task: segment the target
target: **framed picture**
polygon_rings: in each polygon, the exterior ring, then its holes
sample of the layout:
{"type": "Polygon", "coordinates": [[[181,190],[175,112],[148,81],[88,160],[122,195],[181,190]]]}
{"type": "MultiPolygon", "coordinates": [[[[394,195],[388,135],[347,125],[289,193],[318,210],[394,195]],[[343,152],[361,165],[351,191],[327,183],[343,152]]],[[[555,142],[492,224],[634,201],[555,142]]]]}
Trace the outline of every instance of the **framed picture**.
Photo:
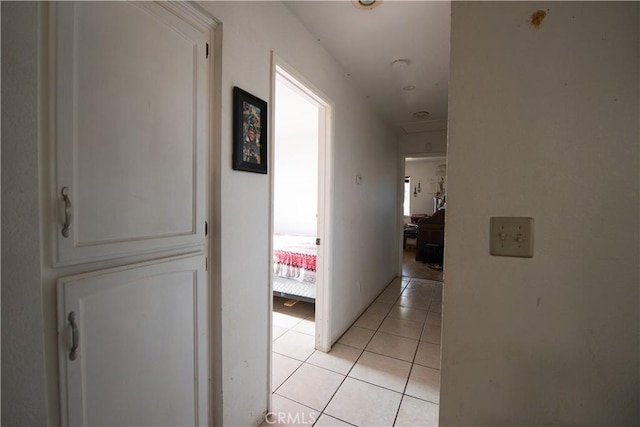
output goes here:
{"type": "Polygon", "coordinates": [[[239,88],[234,86],[233,93],[233,169],[237,170],[267,174],[267,103],[262,100],[239,88]]]}

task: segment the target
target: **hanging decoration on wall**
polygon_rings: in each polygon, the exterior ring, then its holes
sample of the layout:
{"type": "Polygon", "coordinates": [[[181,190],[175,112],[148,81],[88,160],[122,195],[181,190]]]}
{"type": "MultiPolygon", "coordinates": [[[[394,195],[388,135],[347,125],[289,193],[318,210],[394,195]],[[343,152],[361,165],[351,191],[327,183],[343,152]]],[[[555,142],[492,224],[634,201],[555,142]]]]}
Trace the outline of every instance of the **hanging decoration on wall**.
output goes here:
{"type": "Polygon", "coordinates": [[[237,170],[267,174],[267,103],[264,101],[237,87],[233,88],[233,169],[237,170]]]}
{"type": "Polygon", "coordinates": [[[420,180],[417,185],[417,192],[421,192],[421,189],[420,180]]]}
{"type": "Polygon", "coordinates": [[[417,186],[414,186],[414,191],[413,193],[414,197],[417,197],[417,186]]]}

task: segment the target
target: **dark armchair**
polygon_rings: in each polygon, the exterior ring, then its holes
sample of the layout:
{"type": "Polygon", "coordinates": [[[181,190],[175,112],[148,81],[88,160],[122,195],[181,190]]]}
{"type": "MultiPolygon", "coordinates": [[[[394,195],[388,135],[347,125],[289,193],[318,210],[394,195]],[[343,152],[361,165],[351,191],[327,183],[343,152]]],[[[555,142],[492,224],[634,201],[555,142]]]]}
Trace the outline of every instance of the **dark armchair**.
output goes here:
{"type": "Polygon", "coordinates": [[[427,263],[442,263],[442,259],[444,244],[445,209],[440,209],[431,216],[421,219],[418,223],[416,249],[416,261],[427,263]]]}

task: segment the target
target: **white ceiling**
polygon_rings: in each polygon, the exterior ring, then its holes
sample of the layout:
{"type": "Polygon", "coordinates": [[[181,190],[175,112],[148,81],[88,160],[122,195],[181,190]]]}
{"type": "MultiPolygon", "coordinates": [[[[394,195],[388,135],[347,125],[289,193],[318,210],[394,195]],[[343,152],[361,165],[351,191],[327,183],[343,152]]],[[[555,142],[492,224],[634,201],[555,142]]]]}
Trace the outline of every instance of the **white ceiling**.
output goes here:
{"type": "Polygon", "coordinates": [[[349,0],[336,1],[286,1],[285,4],[338,62],[343,66],[348,76],[386,121],[401,134],[446,129],[450,39],[450,1],[410,1],[384,0],[374,9],[359,9],[349,0]],[[412,114],[418,111],[429,111],[427,119],[415,119],[412,114]],[[405,58],[409,64],[405,67],[392,66],[392,61],[405,58]],[[412,91],[406,91],[401,88],[411,85],[417,87],[412,91]]]}

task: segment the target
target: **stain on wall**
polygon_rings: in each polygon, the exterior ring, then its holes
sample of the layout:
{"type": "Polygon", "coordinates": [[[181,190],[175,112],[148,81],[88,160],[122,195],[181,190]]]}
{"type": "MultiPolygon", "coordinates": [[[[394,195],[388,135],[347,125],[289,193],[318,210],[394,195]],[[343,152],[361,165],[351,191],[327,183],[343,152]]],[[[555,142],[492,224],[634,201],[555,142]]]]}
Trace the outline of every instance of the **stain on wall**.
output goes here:
{"type": "Polygon", "coordinates": [[[536,29],[539,29],[542,23],[545,18],[547,13],[542,10],[538,10],[533,13],[532,14],[529,21],[531,26],[536,29]]]}

